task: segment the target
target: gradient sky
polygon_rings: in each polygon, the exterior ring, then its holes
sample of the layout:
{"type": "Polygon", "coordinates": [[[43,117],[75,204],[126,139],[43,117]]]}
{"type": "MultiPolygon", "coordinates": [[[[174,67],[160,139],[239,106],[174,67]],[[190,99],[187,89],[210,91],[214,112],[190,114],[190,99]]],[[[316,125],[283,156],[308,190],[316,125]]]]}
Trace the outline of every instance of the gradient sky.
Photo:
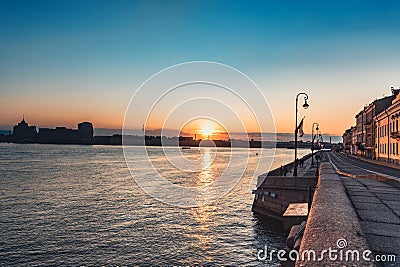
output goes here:
{"type": "Polygon", "coordinates": [[[0,125],[5,128],[18,122],[23,114],[29,123],[44,126],[63,125],[74,128],[79,121],[92,121],[95,127],[121,128],[125,110],[131,97],[140,84],[153,74],[171,65],[192,60],[206,60],[224,63],[244,72],[258,84],[269,102],[275,118],[277,132],[292,132],[294,127],[294,100],[298,91],[308,92],[310,108],[306,111],[301,110],[300,116],[306,116],[305,133],[310,132],[312,122],[318,122],[323,133],[340,134],[354,123],[354,115],[366,104],[375,99],[390,94],[390,86],[398,88],[400,84],[400,1],[168,1],[0,1],[0,125]]]}

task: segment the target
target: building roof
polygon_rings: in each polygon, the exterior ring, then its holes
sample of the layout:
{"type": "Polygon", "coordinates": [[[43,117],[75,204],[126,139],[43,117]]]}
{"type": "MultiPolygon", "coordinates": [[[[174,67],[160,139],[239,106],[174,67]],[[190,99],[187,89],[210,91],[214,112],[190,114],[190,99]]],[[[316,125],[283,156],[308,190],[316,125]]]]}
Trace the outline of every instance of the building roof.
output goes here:
{"type": "Polygon", "coordinates": [[[400,87],[399,89],[395,89],[392,87],[391,89],[392,95],[388,96],[378,99],[375,100],[363,108],[360,112],[356,114],[355,118],[357,118],[365,112],[373,110],[374,112],[373,116],[380,114],[382,112],[391,105],[393,100],[398,96],[400,92],[400,87]]]}

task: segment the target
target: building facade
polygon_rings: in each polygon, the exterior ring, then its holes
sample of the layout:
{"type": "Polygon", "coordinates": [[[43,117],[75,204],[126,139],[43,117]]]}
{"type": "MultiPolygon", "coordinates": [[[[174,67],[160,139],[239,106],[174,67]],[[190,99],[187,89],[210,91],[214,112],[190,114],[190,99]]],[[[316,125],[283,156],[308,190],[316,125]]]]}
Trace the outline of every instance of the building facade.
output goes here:
{"type": "Polygon", "coordinates": [[[362,110],[355,116],[356,122],[355,130],[356,132],[356,143],[354,144],[356,147],[356,154],[359,156],[364,156],[365,148],[364,129],[364,110],[362,110]]]}
{"type": "Polygon", "coordinates": [[[396,97],[399,93],[400,90],[394,90],[392,87],[392,95],[381,99],[375,100],[364,109],[365,125],[365,157],[372,159],[376,159],[376,116],[392,105],[392,102],[396,97]]]}
{"type": "Polygon", "coordinates": [[[375,140],[376,146],[376,158],[380,160],[398,164],[400,164],[400,156],[399,152],[400,134],[399,130],[400,110],[400,94],[397,94],[396,98],[392,100],[391,105],[384,110],[375,117],[376,125],[375,129],[377,133],[375,140]]]}
{"type": "Polygon", "coordinates": [[[346,130],[342,137],[343,139],[343,145],[345,153],[351,153],[352,137],[351,132],[351,128],[347,129],[349,130],[346,130]]]}
{"type": "Polygon", "coordinates": [[[350,128],[351,130],[351,141],[352,141],[351,145],[351,149],[350,153],[354,155],[357,155],[358,150],[356,145],[357,141],[357,128],[354,126],[350,128]]]}
{"type": "Polygon", "coordinates": [[[400,139],[398,127],[398,122],[400,114],[399,110],[400,102],[400,88],[395,90],[392,86],[391,90],[392,94],[384,98],[378,99],[367,105],[355,116],[356,125],[347,130],[346,131],[343,136],[344,148],[348,150],[351,154],[356,155],[370,159],[378,159],[396,163],[400,163],[398,151],[399,150],[398,145],[400,139]]]}

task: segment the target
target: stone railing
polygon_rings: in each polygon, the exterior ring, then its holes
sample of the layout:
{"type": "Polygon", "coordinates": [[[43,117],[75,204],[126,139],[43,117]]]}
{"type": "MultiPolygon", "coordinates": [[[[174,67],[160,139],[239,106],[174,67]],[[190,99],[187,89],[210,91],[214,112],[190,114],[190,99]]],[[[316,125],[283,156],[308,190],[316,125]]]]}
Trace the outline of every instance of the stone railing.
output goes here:
{"type": "Polygon", "coordinates": [[[316,191],[315,191],[310,212],[302,241],[296,266],[375,266],[374,263],[363,261],[362,254],[365,251],[369,251],[370,249],[356,213],[346,193],[339,176],[329,162],[321,163],[320,174],[316,191]],[[355,260],[349,255],[358,250],[360,260],[355,260]],[[329,254],[329,250],[335,251],[336,258],[334,260],[329,254]],[[338,258],[342,250],[342,259],[338,258]]]}

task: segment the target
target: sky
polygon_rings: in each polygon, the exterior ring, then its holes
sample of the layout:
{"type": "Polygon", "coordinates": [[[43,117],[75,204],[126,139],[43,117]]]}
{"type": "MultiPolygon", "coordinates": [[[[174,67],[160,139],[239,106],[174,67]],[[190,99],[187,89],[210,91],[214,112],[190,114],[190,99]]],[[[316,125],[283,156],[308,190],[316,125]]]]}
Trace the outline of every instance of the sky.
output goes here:
{"type": "MultiPolygon", "coordinates": [[[[355,114],[371,101],[390,94],[390,86],[400,87],[400,38],[399,1],[176,1],[10,1],[0,0],[0,126],[5,130],[19,121],[24,113],[27,122],[42,127],[66,126],[76,128],[77,122],[90,121],[98,128],[121,128],[130,99],[141,84],[154,74],[170,66],[189,61],[211,61],[228,65],[244,73],[258,85],[270,106],[278,132],[293,132],[294,124],[295,97],[298,92],[308,92],[310,106],[308,110],[299,109],[299,117],[305,116],[304,129],[309,134],[313,122],[318,122],[323,133],[340,135],[353,124],[355,114]]],[[[155,129],[162,125],[150,125],[155,129]]]]}

